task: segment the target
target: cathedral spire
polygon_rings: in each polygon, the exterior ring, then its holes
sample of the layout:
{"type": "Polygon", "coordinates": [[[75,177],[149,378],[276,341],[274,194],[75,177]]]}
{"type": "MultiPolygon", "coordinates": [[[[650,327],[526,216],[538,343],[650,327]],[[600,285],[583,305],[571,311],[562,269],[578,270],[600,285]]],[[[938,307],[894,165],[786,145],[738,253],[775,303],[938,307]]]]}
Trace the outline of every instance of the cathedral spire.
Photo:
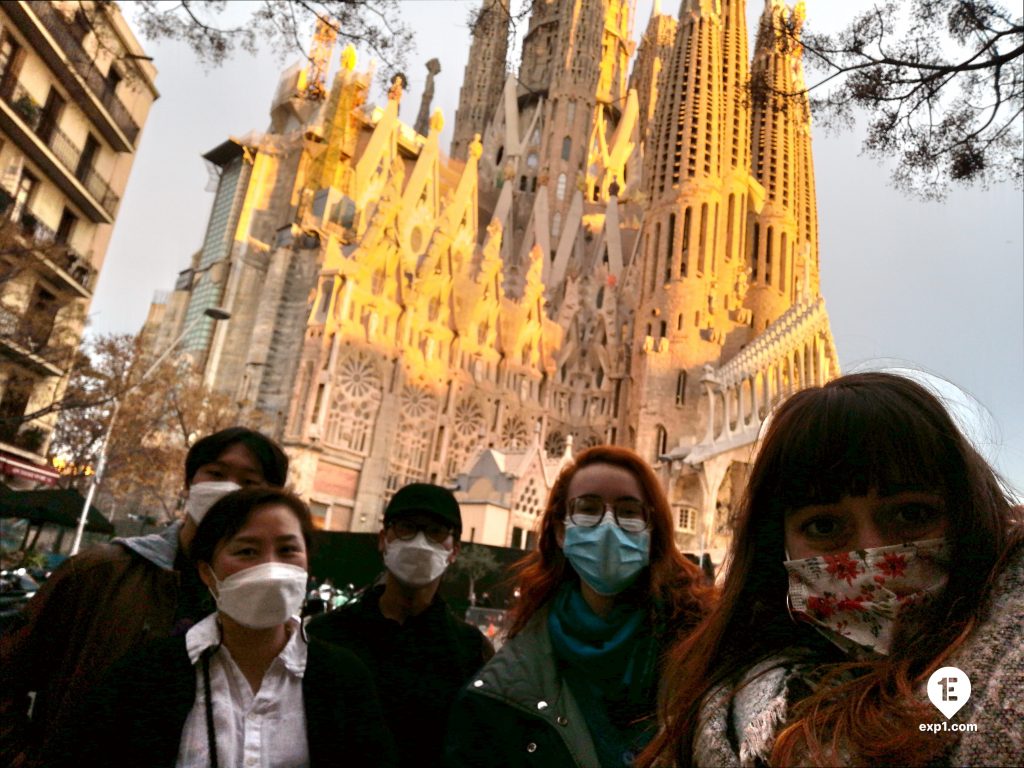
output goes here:
{"type": "Polygon", "coordinates": [[[765,189],[765,203],[760,213],[752,215],[748,247],[752,282],[746,304],[753,312],[753,330],[762,331],[787,308],[797,296],[799,284],[797,271],[812,270],[812,290],[816,292],[817,225],[812,164],[810,160],[810,117],[806,95],[803,91],[802,54],[799,36],[803,21],[802,7],[792,10],[779,0],[768,0],[760,20],[751,75],[752,113],[752,164],[755,177],[765,189]]]}
{"type": "Polygon", "coordinates": [[[467,150],[475,134],[482,133],[486,124],[493,118],[500,101],[506,75],[508,41],[511,19],[509,11],[509,0],[483,0],[472,27],[472,42],[456,113],[450,156],[462,160],[466,159],[467,150]]]}

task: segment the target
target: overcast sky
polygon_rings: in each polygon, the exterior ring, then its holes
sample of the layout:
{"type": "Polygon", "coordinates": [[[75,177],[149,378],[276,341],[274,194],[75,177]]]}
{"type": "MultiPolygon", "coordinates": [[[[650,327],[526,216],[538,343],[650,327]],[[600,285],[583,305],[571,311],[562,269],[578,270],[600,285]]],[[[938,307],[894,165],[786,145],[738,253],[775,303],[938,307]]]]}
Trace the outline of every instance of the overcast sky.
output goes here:
{"type": "MultiPolygon", "coordinates": [[[[979,404],[971,426],[981,450],[1021,493],[1024,488],[1024,205],[1021,192],[1010,187],[954,191],[944,203],[928,203],[906,197],[889,186],[888,169],[861,155],[859,131],[832,137],[815,127],[814,146],[821,245],[822,287],[843,371],[897,364],[936,374],[957,385],[979,404]]],[[[158,69],[157,86],[161,95],[150,113],[90,313],[93,333],[138,331],[155,291],[167,291],[202,241],[212,199],[201,155],[227,138],[267,127],[269,102],[283,67],[275,55],[238,55],[219,69],[203,70],[183,45],[141,41],[158,69]]],[[[441,59],[434,103],[447,118],[441,145],[447,150],[469,45],[466,17],[479,0],[410,0],[401,4],[409,22],[417,31],[417,49],[409,56],[409,87],[400,116],[411,124],[415,119],[429,58],[441,59]]],[[[870,5],[867,0],[807,0],[808,24],[824,31],[838,28],[855,8],[870,5]]],[[[638,0],[634,37],[643,33],[654,0],[638,0]]],[[[750,0],[748,12],[751,47],[762,2],[750,0]]],[[[662,0],[662,9],[675,13],[677,0],[662,0]]],[[[133,20],[132,3],[122,3],[126,18],[133,20]]]]}

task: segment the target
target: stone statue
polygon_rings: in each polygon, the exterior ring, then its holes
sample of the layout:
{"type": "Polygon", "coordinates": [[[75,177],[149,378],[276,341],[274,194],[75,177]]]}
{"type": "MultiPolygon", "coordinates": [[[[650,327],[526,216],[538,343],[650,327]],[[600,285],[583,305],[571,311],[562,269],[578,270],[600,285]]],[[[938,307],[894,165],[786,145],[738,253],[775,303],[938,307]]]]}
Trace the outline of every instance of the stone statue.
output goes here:
{"type": "Polygon", "coordinates": [[[432,58],[426,64],[428,74],[421,100],[421,104],[414,128],[418,134],[426,136],[430,128],[430,109],[434,94],[434,77],[441,72],[441,67],[438,58],[432,58]]]}

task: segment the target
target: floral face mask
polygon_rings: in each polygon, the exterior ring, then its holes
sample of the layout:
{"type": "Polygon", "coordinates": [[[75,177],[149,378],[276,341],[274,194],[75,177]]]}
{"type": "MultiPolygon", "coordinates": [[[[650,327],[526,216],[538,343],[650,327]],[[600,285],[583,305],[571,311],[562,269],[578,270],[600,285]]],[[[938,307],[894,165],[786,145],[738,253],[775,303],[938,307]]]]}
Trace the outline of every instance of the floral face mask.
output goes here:
{"type": "Polygon", "coordinates": [[[947,582],[951,551],[945,538],[860,550],[840,554],[785,561],[784,565],[789,575],[789,599],[792,610],[799,618],[813,624],[845,652],[853,654],[864,648],[886,656],[890,650],[894,625],[898,617],[905,620],[913,613],[934,601],[942,592],[947,582]]]}

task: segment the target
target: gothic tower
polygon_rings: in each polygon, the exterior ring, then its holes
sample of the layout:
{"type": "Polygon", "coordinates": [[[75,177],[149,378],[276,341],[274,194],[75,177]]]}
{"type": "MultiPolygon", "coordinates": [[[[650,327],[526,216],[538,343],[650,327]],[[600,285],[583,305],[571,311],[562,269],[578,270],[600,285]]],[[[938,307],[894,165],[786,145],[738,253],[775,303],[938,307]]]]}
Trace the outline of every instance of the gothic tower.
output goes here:
{"type": "MultiPolygon", "coordinates": [[[[517,126],[522,135],[505,142],[506,147],[519,142],[522,154],[516,175],[518,192],[525,193],[517,204],[517,227],[525,232],[536,231],[538,215],[545,220],[551,250],[555,249],[563,233],[579,230],[584,203],[602,202],[600,179],[594,162],[596,145],[611,138],[626,107],[628,66],[633,47],[629,37],[633,0],[535,0],[523,46],[516,100],[518,105],[517,126]],[[535,207],[539,190],[544,197],[539,212],[535,207]],[[536,224],[531,228],[526,225],[531,218],[536,224]]],[[[534,243],[524,241],[520,250],[525,253],[534,243]]]]}
{"type": "Polygon", "coordinates": [[[627,418],[635,428],[635,448],[654,461],[673,443],[696,438],[699,370],[703,365],[717,361],[722,351],[724,321],[718,317],[732,288],[734,265],[719,240],[719,224],[723,216],[723,182],[727,163],[723,163],[723,113],[731,110],[726,100],[723,78],[723,16],[715,0],[683,0],[677,34],[664,86],[660,91],[654,126],[647,148],[644,176],[649,202],[635,264],[634,286],[640,290],[634,326],[633,395],[627,418]],[[663,408],[659,395],[674,395],[675,409],[663,408]]]}
{"type": "Polygon", "coordinates": [[[749,213],[748,259],[751,271],[751,282],[746,304],[753,312],[752,328],[755,333],[762,331],[791,305],[805,282],[813,294],[817,294],[817,231],[813,171],[810,149],[810,115],[806,95],[799,95],[803,88],[802,57],[799,35],[803,20],[802,3],[792,11],[779,0],[769,0],[760,21],[751,76],[753,173],[765,190],[765,203],[759,214],[749,213]]]}
{"type": "Polygon", "coordinates": [[[647,138],[648,131],[652,128],[659,90],[663,80],[663,72],[670,58],[677,29],[677,23],[674,17],[661,13],[660,0],[655,0],[650,19],[638,47],[636,59],[630,79],[630,88],[637,90],[639,111],[639,132],[641,137],[647,138]]]}
{"type": "Polygon", "coordinates": [[[510,23],[509,0],[485,0],[474,21],[472,32],[472,42],[456,114],[451,149],[451,157],[466,161],[468,148],[475,134],[482,133],[487,122],[492,119],[499,103],[506,74],[506,61],[510,23]]]}

